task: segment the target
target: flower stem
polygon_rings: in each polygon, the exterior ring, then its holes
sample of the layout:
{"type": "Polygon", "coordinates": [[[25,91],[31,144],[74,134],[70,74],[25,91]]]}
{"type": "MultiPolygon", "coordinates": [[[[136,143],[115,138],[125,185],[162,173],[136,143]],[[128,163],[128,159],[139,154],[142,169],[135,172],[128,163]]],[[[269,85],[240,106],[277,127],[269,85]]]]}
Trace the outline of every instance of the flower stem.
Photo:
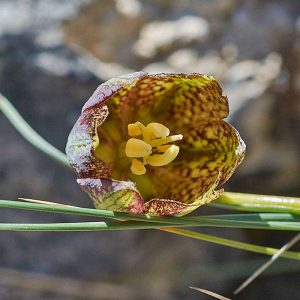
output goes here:
{"type": "Polygon", "coordinates": [[[277,196],[251,194],[226,192],[217,200],[210,205],[214,206],[227,209],[257,212],[286,212],[294,214],[300,214],[300,198],[293,197],[277,196]]]}

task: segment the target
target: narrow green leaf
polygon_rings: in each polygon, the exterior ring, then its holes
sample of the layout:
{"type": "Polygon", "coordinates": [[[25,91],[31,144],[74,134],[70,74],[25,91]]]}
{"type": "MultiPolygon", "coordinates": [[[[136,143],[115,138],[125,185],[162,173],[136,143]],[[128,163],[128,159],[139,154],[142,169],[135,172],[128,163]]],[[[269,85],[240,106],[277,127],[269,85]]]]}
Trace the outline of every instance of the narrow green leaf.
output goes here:
{"type": "MultiPolygon", "coordinates": [[[[274,248],[255,245],[236,241],[212,236],[188,230],[176,228],[164,228],[160,230],[173,233],[187,237],[205,241],[210,242],[221,245],[246,251],[269,255],[273,255],[279,250],[274,248]]],[[[300,252],[287,251],[282,254],[282,257],[291,259],[300,260],[300,252]]]]}
{"type": "Polygon", "coordinates": [[[0,207],[13,208],[31,210],[36,210],[46,212],[71,214],[88,216],[101,217],[126,221],[134,221],[145,222],[152,228],[152,223],[154,227],[163,226],[198,226],[221,227],[243,228],[262,229],[284,230],[299,231],[300,229],[300,220],[290,214],[265,214],[231,215],[187,217],[153,217],[146,215],[131,215],[126,213],[122,213],[104,210],[91,209],[87,208],[73,207],[22,202],[18,201],[0,200],[0,207]]]}
{"type": "MultiPolygon", "coordinates": [[[[19,231],[93,231],[118,230],[141,229],[146,229],[155,228],[159,229],[163,231],[170,232],[188,237],[206,241],[221,245],[248,251],[253,252],[270,255],[273,255],[278,249],[260,246],[231,240],[203,234],[197,232],[169,227],[157,228],[160,225],[166,226],[163,224],[153,224],[138,222],[86,222],[84,223],[65,223],[43,224],[0,224],[0,230],[19,231]]],[[[300,253],[287,251],[282,254],[282,257],[291,259],[300,260],[300,253]]]]}
{"type": "Polygon", "coordinates": [[[32,129],[32,128],[22,117],[9,101],[0,92],[0,109],[10,122],[21,135],[30,143],[35,147],[65,167],[70,168],[68,161],[65,154],[57,149],[40,136],[37,132],[32,129]]]}

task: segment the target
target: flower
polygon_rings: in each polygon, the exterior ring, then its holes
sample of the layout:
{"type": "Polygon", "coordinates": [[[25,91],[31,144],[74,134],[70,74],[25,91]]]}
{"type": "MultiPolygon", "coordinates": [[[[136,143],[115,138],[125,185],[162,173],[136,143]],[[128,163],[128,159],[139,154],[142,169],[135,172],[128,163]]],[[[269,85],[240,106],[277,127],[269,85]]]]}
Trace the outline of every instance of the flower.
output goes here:
{"type": "Polygon", "coordinates": [[[227,97],[222,95],[221,87],[213,77],[199,74],[161,74],[149,75],[143,72],[137,72],[112,79],[100,85],[84,105],[81,114],[69,136],[66,148],[67,156],[77,175],[77,181],[81,188],[89,194],[96,208],[139,214],[144,213],[152,215],[184,215],[219,197],[222,190],[216,190],[217,186],[227,181],[244,157],[246,146],[235,129],[223,120],[229,113],[227,97]]]}

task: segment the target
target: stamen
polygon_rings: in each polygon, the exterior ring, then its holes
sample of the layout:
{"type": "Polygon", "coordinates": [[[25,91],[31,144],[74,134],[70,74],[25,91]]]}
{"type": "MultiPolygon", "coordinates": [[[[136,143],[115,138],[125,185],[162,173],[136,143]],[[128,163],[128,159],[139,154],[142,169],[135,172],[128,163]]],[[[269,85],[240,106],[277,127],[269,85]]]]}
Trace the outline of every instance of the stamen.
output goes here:
{"type": "Polygon", "coordinates": [[[149,164],[149,165],[158,167],[167,165],[175,159],[179,152],[179,147],[174,145],[168,144],[182,139],[183,137],[181,134],[169,136],[170,130],[162,124],[158,123],[151,123],[146,126],[139,122],[128,124],[128,134],[131,136],[138,136],[143,135],[139,138],[131,138],[126,142],[125,153],[127,157],[132,158],[132,163],[130,168],[132,173],[136,175],[142,175],[146,173],[145,165],[149,164]],[[138,160],[137,158],[142,158],[142,160],[138,160]]]}
{"type": "Polygon", "coordinates": [[[136,159],[133,159],[132,161],[131,168],[130,168],[132,173],[136,175],[142,175],[146,173],[146,169],[143,163],[140,161],[136,159]]]}
{"type": "Polygon", "coordinates": [[[149,141],[149,144],[153,147],[155,147],[167,144],[172,142],[181,140],[183,139],[183,135],[179,134],[177,135],[170,136],[163,138],[157,139],[149,141]]]}
{"type": "Polygon", "coordinates": [[[157,146],[156,149],[160,152],[164,153],[165,151],[171,147],[171,145],[164,145],[160,146],[157,146]]]}
{"type": "Polygon", "coordinates": [[[150,133],[150,137],[153,139],[159,138],[163,138],[167,137],[170,133],[170,131],[167,127],[162,124],[158,123],[151,123],[146,126],[146,130],[150,133]]]}
{"type": "Polygon", "coordinates": [[[127,157],[135,158],[144,157],[151,154],[152,152],[152,146],[147,143],[139,139],[131,138],[126,143],[125,153],[127,157]]]}
{"type": "Polygon", "coordinates": [[[138,122],[135,123],[129,124],[128,125],[128,132],[129,136],[133,136],[132,137],[141,135],[143,132],[143,128],[145,128],[145,127],[142,123],[138,122]]]}
{"type": "Polygon", "coordinates": [[[175,145],[171,145],[163,154],[156,154],[150,155],[147,159],[147,163],[152,166],[163,166],[168,164],[174,160],[177,156],[179,152],[179,147],[175,145]]]}

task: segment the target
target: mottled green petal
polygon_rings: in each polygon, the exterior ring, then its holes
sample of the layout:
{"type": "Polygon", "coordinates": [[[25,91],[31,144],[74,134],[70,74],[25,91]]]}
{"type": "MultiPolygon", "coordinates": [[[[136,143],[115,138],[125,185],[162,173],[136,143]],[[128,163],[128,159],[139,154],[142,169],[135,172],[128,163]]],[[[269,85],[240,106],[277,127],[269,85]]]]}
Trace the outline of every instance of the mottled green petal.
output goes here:
{"type": "Polygon", "coordinates": [[[244,157],[245,153],[245,145],[238,133],[231,125],[221,120],[214,121],[204,121],[194,128],[187,126],[183,132],[184,138],[180,143],[180,152],[179,156],[175,162],[163,168],[153,169],[151,174],[154,185],[156,189],[154,192],[159,198],[165,198],[191,204],[203,194],[210,190],[218,178],[219,185],[228,180],[244,157]]]}
{"type": "Polygon", "coordinates": [[[218,184],[218,179],[211,185],[209,190],[205,193],[200,195],[194,202],[190,204],[178,201],[165,199],[153,199],[149,201],[144,204],[144,212],[151,215],[164,216],[182,216],[190,213],[202,205],[207,204],[216,199],[222,194],[223,190],[214,191],[218,184]]]}
{"type": "Polygon", "coordinates": [[[213,77],[199,74],[157,74],[143,76],[132,86],[123,88],[112,96],[109,108],[125,125],[137,121],[147,124],[154,120],[161,123],[174,130],[183,126],[197,124],[199,121],[225,118],[228,114],[228,102],[226,97],[222,95],[221,87],[213,77]]]}
{"type": "Polygon", "coordinates": [[[182,159],[184,165],[185,163],[189,164],[189,168],[192,169],[188,176],[194,178],[199,176],[199,169],[206,169],[213,173],[221,173],[220,184],[221,184],[227,181],[244,158],[246,147],[237,130],[231,125],[222,120],[210,120],[201,122],[194,126],[187,126],[182,133],[185,137],[180,144],[182,150],[180,159],[182,159]],[[197,160],[198,164],[193,161],[197,160]]]}
{"type": "Polygon", "coordinates": [[[116,211],[120,211],[137,214],[143,213],[143,200],[140,194],[136,189],[134,184],[129,181],[118,181],[110,179],[104,179],[85,178],[76,180],[83,190],[88,193],[90,197],[93,201],[96,208],[109,210],[116,211]]]}
{"type": "Polygon", "coordinates": [[[97,133],[97,127],[103,123],[108,115],[108,109],[104,104],[90,109],[84,110],[75,124],[69,136],[66,148],[67,156],[76,173],[79,178],[110,178],[110,171],[104,162],[95,157],[95,146],[100,142],[97,133]]]}
{"type": "Polygon", "coordinates": [[[129,181],[116,181],[111,178],[111,172],[107,164],[96,155],[96,151],[99,146],[106,138],[98,135],[99,128],[110,114],[105,103],[115,92],[125,86],[129,86],[135,82],[141,76],[145,73],[134,73],[129,75],[114,79],[100,85],[83,107],[81,115],[75,124],[69,136],[66,148],[67,156],[77,175],[79,184],[89,195],[93,200],[97,208],[110,209],[125,211],[136,213],[142,213],[142,208],[143,200],[140,194],[136,189],[133,183],[129,181]]]}
{"type": "Polygon", "coordinates": [[[113,78],[99,85],[92,95],[85,104],[82,109],[82,112],[92,107],[97,106],[104,103],[107,100],[113,96],[113,94],[120,90],[125,89],[131,89],[132,86],[134,86],[138,79],[146,75],[146,73],[142,72],[134,72],[136,73],[132,73],[113,78]]]}

